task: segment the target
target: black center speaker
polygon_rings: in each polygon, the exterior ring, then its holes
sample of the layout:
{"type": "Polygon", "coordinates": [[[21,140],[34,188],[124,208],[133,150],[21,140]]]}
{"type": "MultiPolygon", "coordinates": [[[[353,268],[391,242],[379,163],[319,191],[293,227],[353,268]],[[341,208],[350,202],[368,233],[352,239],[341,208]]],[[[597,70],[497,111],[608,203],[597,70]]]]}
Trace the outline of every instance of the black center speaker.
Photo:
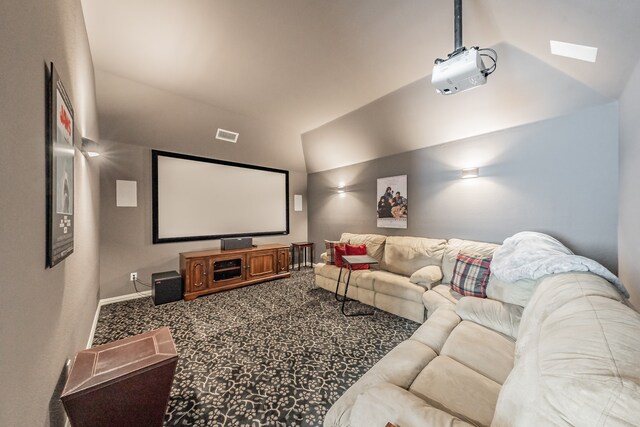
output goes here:
{"type": "Polygon", "coordinates": [[[182,281],[181,275],[175,271],[166,271],[168,272],[153,273],[151,277],[152,281],[152,298],[155,305],[158,305],[181,300],[183,296],[182,281]]]}
{"type": "Polygon", "coordinates": [[[221,249],[224,250],[243,249],[252,247],[252,237],[242,237],[240,238],[221,238],[221,249]]]}

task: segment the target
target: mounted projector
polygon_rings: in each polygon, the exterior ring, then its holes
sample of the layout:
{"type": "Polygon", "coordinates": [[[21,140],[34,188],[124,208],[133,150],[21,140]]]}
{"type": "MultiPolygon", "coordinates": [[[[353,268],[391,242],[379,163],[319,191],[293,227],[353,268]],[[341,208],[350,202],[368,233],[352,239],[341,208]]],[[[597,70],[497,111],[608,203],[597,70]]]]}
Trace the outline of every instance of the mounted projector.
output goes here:
{"type": "Polygon", "coordinates": [[[464,50],[458,54],[436,64],[433,69],[432,78],[432,84],[436,87],[436,91],[441,94],[448,95],[452,94],[485,84],[487,80],[486,68],[482,60],[481,55],[476,47],[468,50],[464,50]]]}
{"type": "Polygon", "coordinates": [[[481,49],[475,46],[468,49],[462,45],[462,0],[454,0],[454,32],[455,42],[454,51],[448,55],[447,59],[436,59],[432,74],[432,84],[440,94],[449,95],[470,89],[485,84],[489,75],[495,71],[497,64],[497,52],[492,49],[481,49]],[[488,69],[483,62],[483,57],[487,58],[493,62],[488,69]],[[484,53],[482,52],[490,52],[493,54],[484,53]]]}

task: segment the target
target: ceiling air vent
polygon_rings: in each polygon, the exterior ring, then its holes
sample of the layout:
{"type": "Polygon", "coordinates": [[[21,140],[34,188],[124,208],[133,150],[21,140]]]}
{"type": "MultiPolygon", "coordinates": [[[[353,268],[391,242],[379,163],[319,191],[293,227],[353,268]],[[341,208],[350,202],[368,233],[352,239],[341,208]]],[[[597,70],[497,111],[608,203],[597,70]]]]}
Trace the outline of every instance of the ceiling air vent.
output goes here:
{"type": "Polygon", "coordinates": [[[239,135],[239,133],[234,132],[218,128],[217,131],[216,135],[216,139],[230,142],[235,143],[237,142],[239,135]]]}

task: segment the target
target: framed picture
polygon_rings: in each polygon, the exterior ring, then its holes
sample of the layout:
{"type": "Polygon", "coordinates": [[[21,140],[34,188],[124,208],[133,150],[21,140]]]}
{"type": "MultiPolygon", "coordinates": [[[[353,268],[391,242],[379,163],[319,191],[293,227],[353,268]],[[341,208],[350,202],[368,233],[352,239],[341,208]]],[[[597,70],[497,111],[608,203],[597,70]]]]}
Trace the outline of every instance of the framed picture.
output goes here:
{"type": "Polygon", "coordinates": [[[407,228],[408,211],[407,188],[407,175],[402,175],[377,179],[377,228],[407,228]]]}
{"type": "Polygon", "coordinates": [[[52,62],[51,67],[48,94],[48,119],[46,149],[47,185],[47,266],[51,268],[73,253],[74,245],[74,111],[66,91],[52,62]]]}

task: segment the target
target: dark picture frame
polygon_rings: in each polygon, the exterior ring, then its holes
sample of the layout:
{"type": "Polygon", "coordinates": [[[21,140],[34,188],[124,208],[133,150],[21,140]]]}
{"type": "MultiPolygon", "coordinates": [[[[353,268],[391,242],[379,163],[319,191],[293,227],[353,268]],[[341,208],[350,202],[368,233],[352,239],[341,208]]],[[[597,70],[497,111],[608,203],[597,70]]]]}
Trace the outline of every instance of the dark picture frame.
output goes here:
{"type": "Polygon", "coordinates": [[[158,150],[151,150],[152,158],[152,240],[153,244],[157,244],[206,240],[211,240],[225,238],[250,237],[270,236],[279,235],[286,235],[290,234],[289,196],[289,171],[281,169],[249,164],[234,162],[223,160],[179,153],[170,152],[158,150]],[[159,171],[158,159],[162,157],[174,158],[196,162],[202,162],[232,167],[241,169],[256,170],[281,174],[284,178],[284,208],[285,228],[281,230],[268,231],[264,232],[258,231],[243,233],[213,234],[206,234],[191,236],[165,237],[160,237],[160,229],[159,225],[160,221],[159,197],[159,181],[158,177],[159,171]]]}
{"type": "Polygon", "coordinates": [[[74,124],[74,111],[68,95],[52,62],[48,81],[46,157],[47,195],[47,267],[52,267],[59,263],[74,252],[74,159],[75,155],[74,140],[75,133],[74,124]]]}

